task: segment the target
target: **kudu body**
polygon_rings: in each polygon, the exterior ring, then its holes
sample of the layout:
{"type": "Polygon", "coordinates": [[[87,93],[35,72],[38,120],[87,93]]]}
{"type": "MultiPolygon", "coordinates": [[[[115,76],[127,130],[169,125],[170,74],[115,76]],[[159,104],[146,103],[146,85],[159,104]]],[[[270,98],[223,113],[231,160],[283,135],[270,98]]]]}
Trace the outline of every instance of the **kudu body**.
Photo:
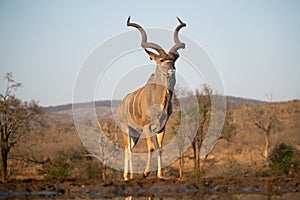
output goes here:
{"type": "Polygon", "coordinates": [[[129,164],[130,178],[133,179],[132,154],[132,150],[138,141],[141,135],[146,138],[148,149],[148,160],[146,168],[144,172],[144,177],[148,176],[150,172],[150,162],[152,153],[157,147],[158,155],[158,169],[157,174],[158,178],[163,178],[161,166],[161,151],[165,130],[165,126],[168,119],[172,112],[172,104],[171,102],[175,84],[175,62],[179,56],[177,50],[181,48],[185,48],[185,44],[179,41],[178,34],[179,30],[186,25],[178,18],[177,18],[180,23],[175,30],[174,35],[174,40],[175,44],[167,54],[158,44],[156,44],[147,42],[147,36],[145,30],[139,25],[134,23],[130,23],[130,16],[127,21],[127,26],[131,26],[137,28],[140,32],[142,36],[142,40],[141,45],[150,57],[150,59],[156,62],[156,70],[150,77],[145,86],[127,95],[118,106],[116,113],[119,126],[122,130],[125,144],[125,154],[124,177],[126,182],[128,179],[128,166],[129,164]],[[151,138],[154,133],[156,136],[156,142],[152,142],[151,138]],[[147,49],[154,49],[158,54],[150,51],[147,49]]]}

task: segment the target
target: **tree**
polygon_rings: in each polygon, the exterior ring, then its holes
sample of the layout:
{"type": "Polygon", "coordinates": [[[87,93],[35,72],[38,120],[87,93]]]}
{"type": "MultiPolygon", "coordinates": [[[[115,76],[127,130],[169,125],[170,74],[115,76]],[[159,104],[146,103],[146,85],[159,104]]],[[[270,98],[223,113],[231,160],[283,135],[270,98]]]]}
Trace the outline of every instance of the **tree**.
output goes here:
{"type": "Polygon", "coordinates": [[[255,110],[254,111],[253,118],[253,122],[256,127],[261,130],[263,135],[264,135],[265,144],[264,151],[263,155],[265,159],[268,159],[269,155],[269,153],[271,150],[270,137],[272,132],[274,134],[279,123],[279,121],[277,118],[275,111],[272,109],[271,111],[264,109],[257,109],[255,110]]]}
{"type": "Polygon", "coordinates": [[[184,152],[186,151],[186,147],[190,145],[194,138],[192,133],[196,132],[197,126],[197,109],[194,107],[196,106],[191,100],[193,99],[189,96],[185,98],[185,101],[190,102],[190,103],[186,109],[178,112],[177,122],[176,120],[175,122],[175,126],[177,126],[176,131],[177,129],[176,138],[176,142],[178,147],[179,159],[179,167],[180,179],[183,179],[184,158],[184,152]]]}
{"type": "Polygon", "coordinates": [[[236,125],[234,123],[233,115],[233,111],[231,110],[227,110],[226,115],[226,117],[225,122],[223,127],[222,132],[219,138],[220,140],[222,139],[227,141],[228,142],[232,142],[233,138],[237,135],[237,130],[238,132],[236,125]]]}
{"type": "Polygon", "coordinates": [[[172,128],[172,132],[176,135],[176,143],[178,148],[179,164],[179,171],[180,179],[183,179],[184,157],[184,153],[186,149],[194,140],[195,134],[197,130],[198,126],[199,114],[197,100],[194,93],[184,88],[176,88],[176,94],[173,101],[175,105],[174,108],[175,112],[173,114],[174,119],[172,128]]]}
{"type": "Polygon", "coordinates": [[[196,171],[200,172],[200,149],[204,140],[210,123],[211,113],[211,99],[213,92],[211,88],[208,85],[204,84],[201,90],[202,91],[196,90],[196,96],[198,101],[199,111],[199,120],[197,133],[192,144],[194,152],[194,171],[196,171]]]}
{"type": "MultiPolygon", "coordinates": [[[[188,123],[183,123],[181,122],[180,126],[183,133],[182,138],[186,138],[184,132],[191,133],[195,132],[195,135],[191,134],[187,134],[189,142],[192,144],[193,153],[194,169],[196,173],[200,172],[200,151],[201,147],[206,135],[209,126],[211,115],[211,103],[212,89],[207,85],[203,85],[203,86],[200,92],[197,88],[194,95],[194,93],[185,89],[180,89],[179,91],[182,103],[185,105],[182,112],[180,113],[182,121],[186,121],[188,123]]],[[[185,145],[185,141],[179,137],[179,144],[178,142],[180,153],[180,164],[183,165],[183,155],[181,151],[182,147],[180,147],[185,145]]]]}
{"type": "Polygon", "coordinates": [[[270,142],[271,135],[276,133],[280,128],[280,122],[277,117],[278,116],[280,115],[280,110],[278,110],[275,106],[274,108],[275,103],[268,103],[268,104],[252,106],[247,106],[247,114],[251,123],[258,129],[260,130],[259,133],[263,135],[264,139],[264,146],[262,152],[262,156],[265,160],[267,165],[271,164],[270,163],[269,156],[271,149],[272,151],[271,144],[271,140],[270,142]]]}
{"type": "Polygon", "coordinates": [[[22,84],[15,82],[12,76],[12,73],[7,73],[5,77],[7,83],[6,88],[3,94],[0,94],[0,147],[1,151],[0,158],[0,163],[1,181],[5,183],[7,179],[8,155],[12,147],[14,147],[19,140],[21,136],[28,132],[35,127],[39,125],[43,121],[41,117],[43,113],[41,108],[37,104],[35,101],[27,102],[23,102],[12,93],[17,90],[22,84]]]}

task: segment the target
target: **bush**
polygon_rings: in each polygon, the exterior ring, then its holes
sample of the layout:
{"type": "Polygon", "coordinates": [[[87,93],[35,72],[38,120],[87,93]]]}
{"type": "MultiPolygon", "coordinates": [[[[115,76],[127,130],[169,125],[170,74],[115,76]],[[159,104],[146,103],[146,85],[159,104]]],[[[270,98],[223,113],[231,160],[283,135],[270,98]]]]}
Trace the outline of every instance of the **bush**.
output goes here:
{"type": "Polygon", "coordinates": [[[274,149],[270,155],[269,158],[270,161],[271,175],[280,176],[285,176],[292,177],[296,175],[299,171],[300,165],[300,160],[299,151],[298,151],[293,147],[282,143],[277,146],[274,149]]]}
{"type": "Polygon", "coordinates": [[[66,179],[70,177],[71,173],[70,164],[66,162],[64,158],[61,156],[53,160],[53,163],[52,161],[50,166],[49,164],[47,171],[46,169],[46,178],[53,178],[66,179]]]}
{"type": "Polygon", "coordinates": [[[82,155],[86,153],[86,149],[79,149],[73,150],[75,149],[70,149],[69,151],[65,152],[63,151],[57,152],[57,156],[51,160],[51,161],[44,164],[43,169],[41,172],[46,175],[44,176],[47,178],[55,178],[62,179],[75,178],[74,175],[76,175],[76,170],[77,168],[81,169],[82,167],[82,163],[84,163],[85,159],[82,155]]]}
{"type": "Polygon", "coordinates": [[[96,179],[100,179],[104,178],[102,176],[102,170],[103,170],[101,166],[100,167],[100,163],[93,162],[89,162],[87,165],[85,170],[87,174],[87,178],[91,179],[98,178],[96,179]]]}
{"type": "Polygon", "coordinates": [[[46,175],[46,178],[52,178],[65,179],[70,178],[71,174],[71,165],[68,158],[65,153],[60,153],[60,155],[44,166],[46,175]]]}
{"type": "Polygon", "coordinates": [[[193,171],[195,172],[191,172],[190,176],[193,180],[194,179],[198,180],[201,176],[202,174],[201,175],[200,171],[193,171]]]}
{"type": "MultiPolygon", "coordinates": [[[[80,149],[71,149],[66,152],[57,152],[57,156],[50,161],[44,164],[43,168],[40,172],[45,175],[45,178],[68,179],[84,179],[88,178],[89,179],[93,178],[102,179],[106,177],[102,177],[105,172],[102,164],[98,160],[91,156],[85,156],[89,153],[84,148],[80,149]]],[[[113,175],[115,172],[109,169],[108,168],[107,173],[113,175]]]]}

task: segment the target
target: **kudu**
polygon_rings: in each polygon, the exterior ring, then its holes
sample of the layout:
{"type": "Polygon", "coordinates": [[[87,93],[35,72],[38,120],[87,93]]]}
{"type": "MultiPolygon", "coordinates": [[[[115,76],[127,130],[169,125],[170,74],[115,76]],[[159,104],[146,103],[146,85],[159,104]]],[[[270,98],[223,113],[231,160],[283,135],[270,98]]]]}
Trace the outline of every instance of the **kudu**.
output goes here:
{"type": "Polygon", "coordinates": [[[148,149],[148,160],[146,168],[144,172],[144,177],[148,176],[150,172],[150,165],[151,155],[156,146],[158,153],[158,166],[157,177],[163,179],[161,165],[162,144],[164,136],[166,123],[172,112],[172,105],[171,101],[175,83],[175,62],[179,56],[177,50],[185,48],[185,44],[180,41],[178,37],[178,33],[181,28],[187,25],[177,18],[180,24],[176,27],[174,34],[174,40],[175,44],[167,54],[158,44],[147,42],[147,35],[144,29],[139,25],[135,23],[130,23],[130,16],[127,21],[127,26],[131,26],[136,28],[140,31],[142,38],[141,46],[145,49],[146,53],[150,56],[150,59],[156,62],[156,70],[150,77],[145,86],[127,95],[119,105],[116,111],[116,114],[119,126],[123,133],[125,144],[125,155],[124,176],[124,180],[128,181],[128,165],[129,163],[130,175],[130,179],[133,179],[132,154],[132,150],[142,134],[146,138],[148,149]],[[156,143],[151,140],[152,134],[156,134],[156,143]],[[156,53],[152,52],[147,49],[152,49],[158,52],[156,53]]]}

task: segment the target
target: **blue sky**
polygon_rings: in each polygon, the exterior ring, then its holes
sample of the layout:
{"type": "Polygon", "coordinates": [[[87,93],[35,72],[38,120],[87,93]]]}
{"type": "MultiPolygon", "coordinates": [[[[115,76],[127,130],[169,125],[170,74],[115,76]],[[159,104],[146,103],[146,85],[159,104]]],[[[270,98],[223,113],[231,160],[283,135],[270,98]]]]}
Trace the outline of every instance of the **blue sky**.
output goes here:
{"type": "MultiPolygon", "coordinates": [[[[111,37],[129,30],[125,23],[127,18],[130,14],[133,20],[141,24],[145,27],[155,27],[173,29],[178,24],[174,16],[179,16],[188,26],[181,32],[195,41],[203,47],[215,64],[223,81],[226,93],[230,95],[266,100],[268,95],[272,94],[273,100],[280,101],[300,98],[300,1],[255,0],[251,1],[234,0],[224,1],[120,1],[80,1],[68,0],[37,1],[0,0],[0,77],[4,77],[7,72],[12,72],[16,81],[23,83],[22,88],[18,90],[17,95],[24,100],[37,100],[43,106],[71,103],[74,83],[81,65],[93,49],[111,37]]],[[[0,79],[0,92],[4,90],[5,84],[4,80],[0,79]]]]}

